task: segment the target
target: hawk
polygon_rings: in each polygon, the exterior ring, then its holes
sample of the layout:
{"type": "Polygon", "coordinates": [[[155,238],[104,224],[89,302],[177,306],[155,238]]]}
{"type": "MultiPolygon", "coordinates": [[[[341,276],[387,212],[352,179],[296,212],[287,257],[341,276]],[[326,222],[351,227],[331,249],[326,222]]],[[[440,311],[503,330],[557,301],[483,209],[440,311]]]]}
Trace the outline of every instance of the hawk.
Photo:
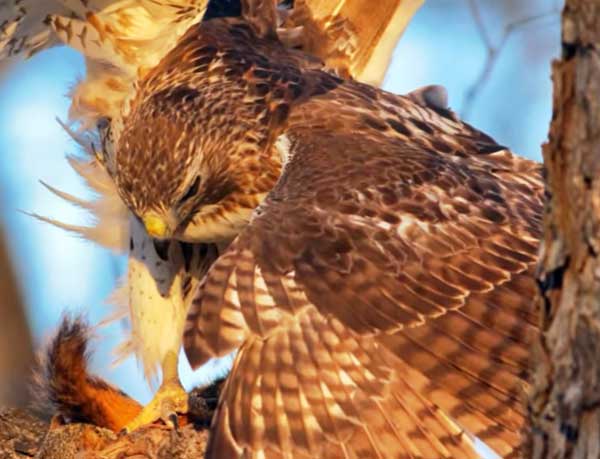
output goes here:
{"type": "Polygon", "coordinates": [[[45,217],[37,217],[118,251],[130,251],[127,283],[115,297],[122,298],[128,303],[132,329],[131,339],[123,345],[120,354],[135,352],[143,364],[147,379],[153,379],[159,367],[173,368],[173,358],[165,359],[166,354],[172,355],[178,349],[185,315],[196,283],[216,255],[216,246],[155,243],[122,202],[111,176],[111,155],[104,156],[117,136],[121,120],[128,112],[131,97],[136,94],[136,82],[174,46],[178,38],[195,22],[236,10],[264,32],[319,56],[332,68],[341,73],[364,79],[382,79],[393,45],[422,0],[386,0],[370,6],[361,1],[297,0],[292,11],[276,10],[274,2],[185,0],[145,0],[133,2],[123,0],[55,1],[7,0],[0,3],[0,60],[22,55],[28,56],[55,44],[64,43],[80,51],[86,58],[87,75],[71,91],[72,104],[69,114],[70,121],[79,127],[73,132],[68,125],[63,125],[88,154],[89,158],[69,157],[70,164],[100,196],[95,201],[87,202],[45,184],[53,193],[92,212],[97,221],[93,227],[74,226],[45,217]],[[148,310],[167,311],[160,320],[143,313],[148,310]],[[278,23],[277,29],[263,17],[269,17],[278,23]]]}
{"type": "Polygon", "coordinates": [[[176,357],[188,301],[192,303],[183,337],[186,352],[193,366],[239,349],[214,419],[208,457],[394,457],[455,458],[476,457],[469,434],[477,435],[504,457],[516,456],[525,412],[522,396],[528,369],[528,348],[537,326],[532,272],[541,228],[542,184],[539,164],[516,157],[489,137],[461,121],[441,103],[438,91],[399,96],[330,73],[314,58],[284,47],[268,34],[257,34],[253,21],[215,19],[192,26],[158,64],[141,75],[122,115],[99,127],[102,148],[93,154],[130,213],[130,269],[132,306],[150,298],[175,302],[169,310],[131,309],[139,335],[138,350],[152,363],[162,360],[164,385],[139,422],[185,407],[176,375],[176,357]]]}
{"type": "Polygon", "coordinates": [[[303,54],[283,47],[274,40],[259,38],[247,22],[229,19],[204,22],[191,28],[168,55],[141,80],[111,155],[113,179],[129,209],[155,238],[218,244],[218,255],[196,290],[185,331],[184,348],[193,367],[239,349],[213,424],[207,457],[456,457],[474,457],[468,432],[481,438],[503,456],[516,455],[526,409],[522,399],[528,367],[528,349],[537,324],[533,270],[540,235],[543,191],[540,165],[515,156],[488,136],[461,121],[435,97],[401,97],[326,72],[303,54]]]}

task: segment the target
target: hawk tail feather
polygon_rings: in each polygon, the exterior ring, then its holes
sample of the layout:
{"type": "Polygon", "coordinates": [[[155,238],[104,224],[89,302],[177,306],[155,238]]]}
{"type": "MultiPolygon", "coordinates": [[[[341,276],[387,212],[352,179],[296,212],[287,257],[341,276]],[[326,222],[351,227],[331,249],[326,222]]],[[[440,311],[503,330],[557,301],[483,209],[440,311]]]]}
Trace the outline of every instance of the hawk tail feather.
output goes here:
{"type": "Polygon", "coordinates": [[[70,422],[85,422],[118,432],[141,411],[141,405],[121,391],[89,373],[88,366],[88,343],[90,332],[86,323],[80,318],[65,317],[62,322],[56,335],[52,340],[45,354],[43,363],[36,377],[36,396],[39,406],[57,415],[64,420],[70,422]]]}

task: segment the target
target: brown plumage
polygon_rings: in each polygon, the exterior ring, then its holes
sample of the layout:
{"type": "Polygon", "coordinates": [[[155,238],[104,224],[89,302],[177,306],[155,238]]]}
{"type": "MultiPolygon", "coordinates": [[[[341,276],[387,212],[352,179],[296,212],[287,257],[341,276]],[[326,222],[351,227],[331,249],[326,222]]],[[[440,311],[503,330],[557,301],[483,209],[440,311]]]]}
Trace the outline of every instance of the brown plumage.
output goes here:
{"type": "MultiPolygon", "coordinates": [[[[244,182],[242,176],[229,180],[224,172],[209,168],[206,175],[213,183],[194,177],[181,177],[176,166],[167,170],[175,173],[169,185],[165,187],[165,179],[157,192],[164,193],[174,186],[178,200],[203,192],[203,202],[186,199],[177,206],[177,212],[150,211],[144,220],[145,229],[122,201],[120,195],[138,195],[143,206],[143,197],[135,193],[119,193],[112,178],[128,176],[127,170],[115,175],[115,148],[132,100],[139,88],[138,81],[152,70],[192,24],[221,15],[242,14],[262,38],[279,39],[289,47],[300,47],[322,59],[329,68],[358,79],[380,80],[385,72],[395,42],[422,0],[378,0],[376,5],[366,4],[361,0],[308,0],[304,1],[250,0],[213,1],[203,0],[138,0],[67,1],[7,0],[0,3],[0,60],[17,56],[28,56],[60,43],[72,47],[85,58],[86,74],[70,92],[72,103],[68,118],[78,129],[65,128],[87,153],[85,157],[69,158],[73,168],[99,196],[89,202],[49,186],[50,192],[92,213],[91,226],[73,225],[45,217],[38,218],[118,251],[129,251],[127,283],[112,298],[128,308],[131,334],[119,350],[121,357],[134,352],[143,366],[146,377],[154,381],[158,368],[162,369],[162,384],[149,406],[128,428],[133,429],[158,418],[171,419],[174,412],[186,412],[183,393],[176,371],[176,362],[190,296],[216,252],[215,247],[170,245],[156,248],[152,237],[166,238],[176,230],[175,225],[186,226],[185,220],[193,217],[202,222],[202,232],[176,236],[194,241],[215,239],[222,246],[244,227],[253,209],[263,198],[279,175],[280,161],[275,159],[263,174],[263,183],[244,182]],[[246,193],[234,193],[235,186],[246,186],[246,193]],[[196,215],[200,204],[203,215],[196,215]]],[[[174,150],[170,144],[180,133],[161,129],[157,123],[150,123],[156,130],[149,135],[143,131],[128,137],[165,135],[166,151],[174,150]]],[[[196,167],[183,163],[183,170],[196,172],[196,167]]],[[[158,141],[141,146],[161,147],[158,141]]],[[[279,57],[286,60],[286,53],[279,50],[279,57]]],[[[309,61],[303,58],[295,61],[308,65],[309,61]]],[[[248,165],[258,171],[266,168],[248,165]]],[[[311,65],[321,66],[313,58],[311,65]]],[[[138,172],[134,166],[130,172],[134,175],[138,172]]],[[[120,190],[129,186],[126,180],[120,190]]]]}
{"type": "MultiPolygon", "coordinates": [[[[166,56],[161,65],[152,70],[141,83],[129,115],[124,120],[115,150],[115,179],[124,200],[134,212],[141,217],[150,212],[160,215],[170,226],[169,235],[192,241],[217,241],[233,238],[246,223],[252,211],[277,181],[281,166],[281,160],[273,145],[285,121],[292,101],[308,95],[304,92],[314,86],[318,92],[334,86],[341,80],[317,70],[323,66],[318,60],[279,46],[273,47],[271,41],[257,42],[257,50],[237,49],[238,45],[256,40],[248,24],[231,22],[231,36],[235,41],[227,50],[221,50],[215,45],[200,46],[196,39],[197,28],[192,28],[182,39],[174,52],[166,56]],[[315,78],[309,82],[300,73],[305,70],[315,78]],[[207,234],[215,225],[219,226],[215,235],[207,234]],[[268,58],[277,62],[278,66],[271,68],[268,58]],[[220,233],[227,227],[227,237],[220,233]],[[171,72],[164,72],[165,67],[173,68],[171,72]],[[226,221],[223,212],[230,212],[226,221]],[[224,84],[223,77],[232,83],[224,84]]],[[[221,30],[209,31],[212,43],[219,43],[221,30]]]]}
{"type": "Polygon", "coordinates": [[[425,0],[381,0],[375,1],[353,0],[294,0],[292,12],[283,24],[289,31],[299,26],[303,29],[298,41],[304,51],[320,58],[331,68],[342,75],[349,75],[362,82],[380,86],[390,63],[392,54],[398,41],[414,14],[425,0]]]}
{"type": "Polygon", "coordinates": [[[422,97],[402,97],[328,74],[312,59],[255,36],[250,26],[238,20],[216,20],[194,26],[142,83],[118,138],[113,174],[124,200],[144,222],[148,214],[164,222],[162,236],[227,245],[201,284],[188,321],[184,345],[193,366],[240,348],[218,408],[207,457],[475,458],[467,432],[480,437],[503,456],[516,455],[524,419],[523,390],[527,383],[529,342],[537,329],[532,270],[535,263],[542,211],[542,184],[539,164],[516,157],[485,134],[460,121],[452,112],[422,97]]]}

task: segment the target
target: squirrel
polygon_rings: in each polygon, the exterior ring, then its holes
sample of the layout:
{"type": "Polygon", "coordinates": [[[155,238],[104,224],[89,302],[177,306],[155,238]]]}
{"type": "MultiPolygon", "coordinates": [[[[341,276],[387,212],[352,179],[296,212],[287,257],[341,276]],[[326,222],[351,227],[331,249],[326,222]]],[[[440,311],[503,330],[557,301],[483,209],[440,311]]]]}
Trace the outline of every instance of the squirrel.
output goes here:
{"type": "MultiPolygon", "coordinates": [[[[90,338],[90,327],[82,318],[65,316],[62,321],[57,332],[45,352],[35,378],[34,390],[39,410],[53,413],[52,423],[86,423],[119,432],[140,413],[142,407],[139,403],[122,391],[98,377],[90,374],[88,367],[89,354],[88,345],[90,338]]],[[[198,424],[209,425],[217,405],[220,389],[225,379],[218,379],[210,385],[192,390],[189,395],[190,413],[182,419],[182,425],[190,421],[198,424]]]]}

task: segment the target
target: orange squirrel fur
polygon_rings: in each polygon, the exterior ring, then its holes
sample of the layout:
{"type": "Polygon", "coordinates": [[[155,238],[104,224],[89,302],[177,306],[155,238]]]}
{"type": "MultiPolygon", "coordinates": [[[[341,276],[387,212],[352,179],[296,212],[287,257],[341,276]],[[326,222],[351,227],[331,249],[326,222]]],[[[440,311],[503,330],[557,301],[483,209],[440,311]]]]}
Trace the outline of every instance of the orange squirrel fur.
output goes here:
{"type": "Polygon", "coordinates": [[[68,422],[83,422],[106,428],[118,432],[142,410],[141,405],[126,394],[97,377],[88,374],[88,353],[89,327],[82,319],[65,317],[62,322],[46,353],[45,360],[37,379],[38,398],[45,405],[50,405],[53,413],[68,422]]]}

